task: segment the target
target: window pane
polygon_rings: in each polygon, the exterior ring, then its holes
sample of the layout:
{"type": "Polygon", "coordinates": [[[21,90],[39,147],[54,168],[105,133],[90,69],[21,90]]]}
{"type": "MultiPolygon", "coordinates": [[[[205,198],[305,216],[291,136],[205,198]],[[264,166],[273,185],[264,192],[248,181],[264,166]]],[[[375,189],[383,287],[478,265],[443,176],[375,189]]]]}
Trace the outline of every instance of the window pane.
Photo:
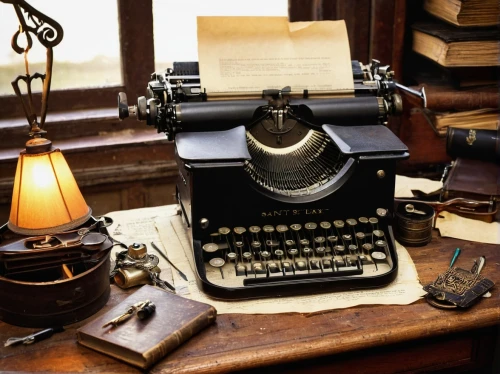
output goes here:
{"type": "MultiPolygon", "coordinates": [[[[97,87],[121,84],[121,72],[117,5],[116,0],[68,0],[62,1],[28,0],[28,3],[38,10],[59,23],[64,31],[64,37],[60,44],[54,47],[54,56],[53,75],[51,89],[61,89],[91,87],[97,87]]],[[[23,54],[19,55],[12,50],[10,41],[19,24],[14,8],[8,4],[0,3],[1,20],[0,25],[0,95],[10,94],[14,93],[10,83],[17,76],[25,73],[23,54]]],[[[36,36],[32,35],[33,45],[27,56],[30,63],[30,73],[38,72],[45,73],[46,50],[39,42],[36,36]]],[[[21,35],[19,44],[24,47],[25,38],[21,35]]],[[[41,84],[35,88],[40,90],[41,84]]]]}
{"type": "Polygon", "coordinates": [[[256,0],[246,1],[224,0],[153,0],[154,22],[154,29],[155,69],[159,71],[171,66],[173,62],[192,61],[198,61],[197,44],[197,29],[196,16],[288,16],[288,0],[256,0]]]}

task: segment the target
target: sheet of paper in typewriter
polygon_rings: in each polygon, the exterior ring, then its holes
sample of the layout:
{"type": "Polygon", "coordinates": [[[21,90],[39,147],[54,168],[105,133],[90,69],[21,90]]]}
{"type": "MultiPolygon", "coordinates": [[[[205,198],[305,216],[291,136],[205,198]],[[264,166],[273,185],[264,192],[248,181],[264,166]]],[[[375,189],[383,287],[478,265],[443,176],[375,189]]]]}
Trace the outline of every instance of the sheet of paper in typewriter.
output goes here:
{"type": "Polygon", "coordinates": [[[201,85],[209,93],[236,92],[261,92],[265,89],[281,89],[289,85],[294,92],[306,89],[313,91],[352,90],[353,86],[351,60],[347,33],[344,21],[288,22],[287,17],[198,17],[198,51],[201,85]]]}

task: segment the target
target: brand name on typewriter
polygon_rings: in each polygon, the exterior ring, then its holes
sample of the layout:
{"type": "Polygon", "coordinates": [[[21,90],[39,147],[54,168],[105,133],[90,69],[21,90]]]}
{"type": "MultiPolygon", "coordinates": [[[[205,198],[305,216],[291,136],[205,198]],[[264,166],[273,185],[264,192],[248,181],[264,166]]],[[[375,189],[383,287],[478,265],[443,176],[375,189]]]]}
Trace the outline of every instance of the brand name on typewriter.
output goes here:
{"type": "Polygon", "coordinates": [[[316,208],[318,209],[294,209],[278,210],[263,212],[261,214],[262,217],[289,216],[308,215],[315,215],[322,214],[328,211],[330,209],[322,209],[316,208]]]}

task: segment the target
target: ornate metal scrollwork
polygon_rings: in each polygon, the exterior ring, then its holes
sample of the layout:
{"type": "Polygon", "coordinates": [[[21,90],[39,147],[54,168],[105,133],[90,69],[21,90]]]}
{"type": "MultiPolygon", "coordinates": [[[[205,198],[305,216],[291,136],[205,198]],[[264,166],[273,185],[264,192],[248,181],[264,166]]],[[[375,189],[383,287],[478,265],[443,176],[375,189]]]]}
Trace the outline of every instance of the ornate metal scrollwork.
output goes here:
{"type": "Polygon", "coordinates": [[[5,3],[13,5],[20,23],[20,29],[16,31],[13,36],[11,44],[14,51],[19,54],[25,52],[25,48],[21,47],[18,42],[18,39],[21,33],[25,33],[28,42],[27,49],[31,48],[32,44],[32,39],[30,33],[36,35],[41,44],[47,48],[52,48],[59,44],[63,37],[63,30],[60,24],[51,18],[42,13],[33,7],[24,0],[0,0],[5,3]]]}
{"type": "Polygon", "coordinates": [[[8,4],[12,4],[14,8],[19,21],[19,28],[14,34],[12,38],[11,45],[14,51],[19,54],[25,53],[25,58],[26,74],[18,76],[12,83],[13,88],[21,103],[30,127],[30,136],[39,137],[45,133],[42,129],[45,122],[48,106],[48,100],[52,75],[53,55],[52,48],[59,44],[63,37],[63,30],[60,24],[51,18],[42,13],[30,5],[24,0],[0,0],[2,2],[8,4]],[[36,35],[40,43],[47,49],[46,70],[45,74],[36,73],[31,76],[29,72],[27,55],[32,46],[33,42],[31,34],[36,35]],[[31,87],[31,83],[33,79],[41,79],[43,84],[40,121],[38,121],[33,102],[31,87]],[[19,86],[19,81],[25,81],[27,90],[27,100],[24,99],[19,86]],[[24,48],[19,45],[19,36],[24,33],[26,37],[27,44],[24,48]]]}

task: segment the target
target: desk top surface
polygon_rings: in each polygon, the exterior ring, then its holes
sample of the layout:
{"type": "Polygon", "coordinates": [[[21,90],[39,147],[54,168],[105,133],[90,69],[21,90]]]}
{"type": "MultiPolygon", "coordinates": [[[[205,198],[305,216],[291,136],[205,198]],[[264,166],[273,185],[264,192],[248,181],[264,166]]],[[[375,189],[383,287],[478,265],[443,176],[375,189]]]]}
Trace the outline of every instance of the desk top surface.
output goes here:
{"type": "MultiPolygon", "coordinates": [[[[420,300],[410,305],[371,305],[307,314],[294,313],[270,315],[227,314],[218,316],[216,323],[192,338],[153,367],[151,372],[180,372],[215,373],[252,368],[319,357],[442,335],[496,325],[500,323],[500,245],[491,245],[440,238],[435,233],[432,242],[425,247],[408,249],[417,269],[422,284],[430,283],[447,268],[455,248],[459,247],[463,250],[455,266],[470,268],[474,259],[482,255],[486,256],[486,265],[481,274],[498,284],[492,289],[492,297],[482,300],[468,310],[439,310],[420,300]]],[[[30,346],[0,347],[1,370],[30,372],[34,371],[57,372],[138,372],[135,368],[79,345],[76,340],[76,329],[87,322],[87,320],[66,327],[66,331],[59,333],[48,339],[30,346]]],[[[0,322],[0,343],[11,337],[27,335],[37,330],[13,326],[0,322]]],[[[108,310],[122,300],[127,294],[113,285],[110,300],[100,313],[108,310]]]]}

